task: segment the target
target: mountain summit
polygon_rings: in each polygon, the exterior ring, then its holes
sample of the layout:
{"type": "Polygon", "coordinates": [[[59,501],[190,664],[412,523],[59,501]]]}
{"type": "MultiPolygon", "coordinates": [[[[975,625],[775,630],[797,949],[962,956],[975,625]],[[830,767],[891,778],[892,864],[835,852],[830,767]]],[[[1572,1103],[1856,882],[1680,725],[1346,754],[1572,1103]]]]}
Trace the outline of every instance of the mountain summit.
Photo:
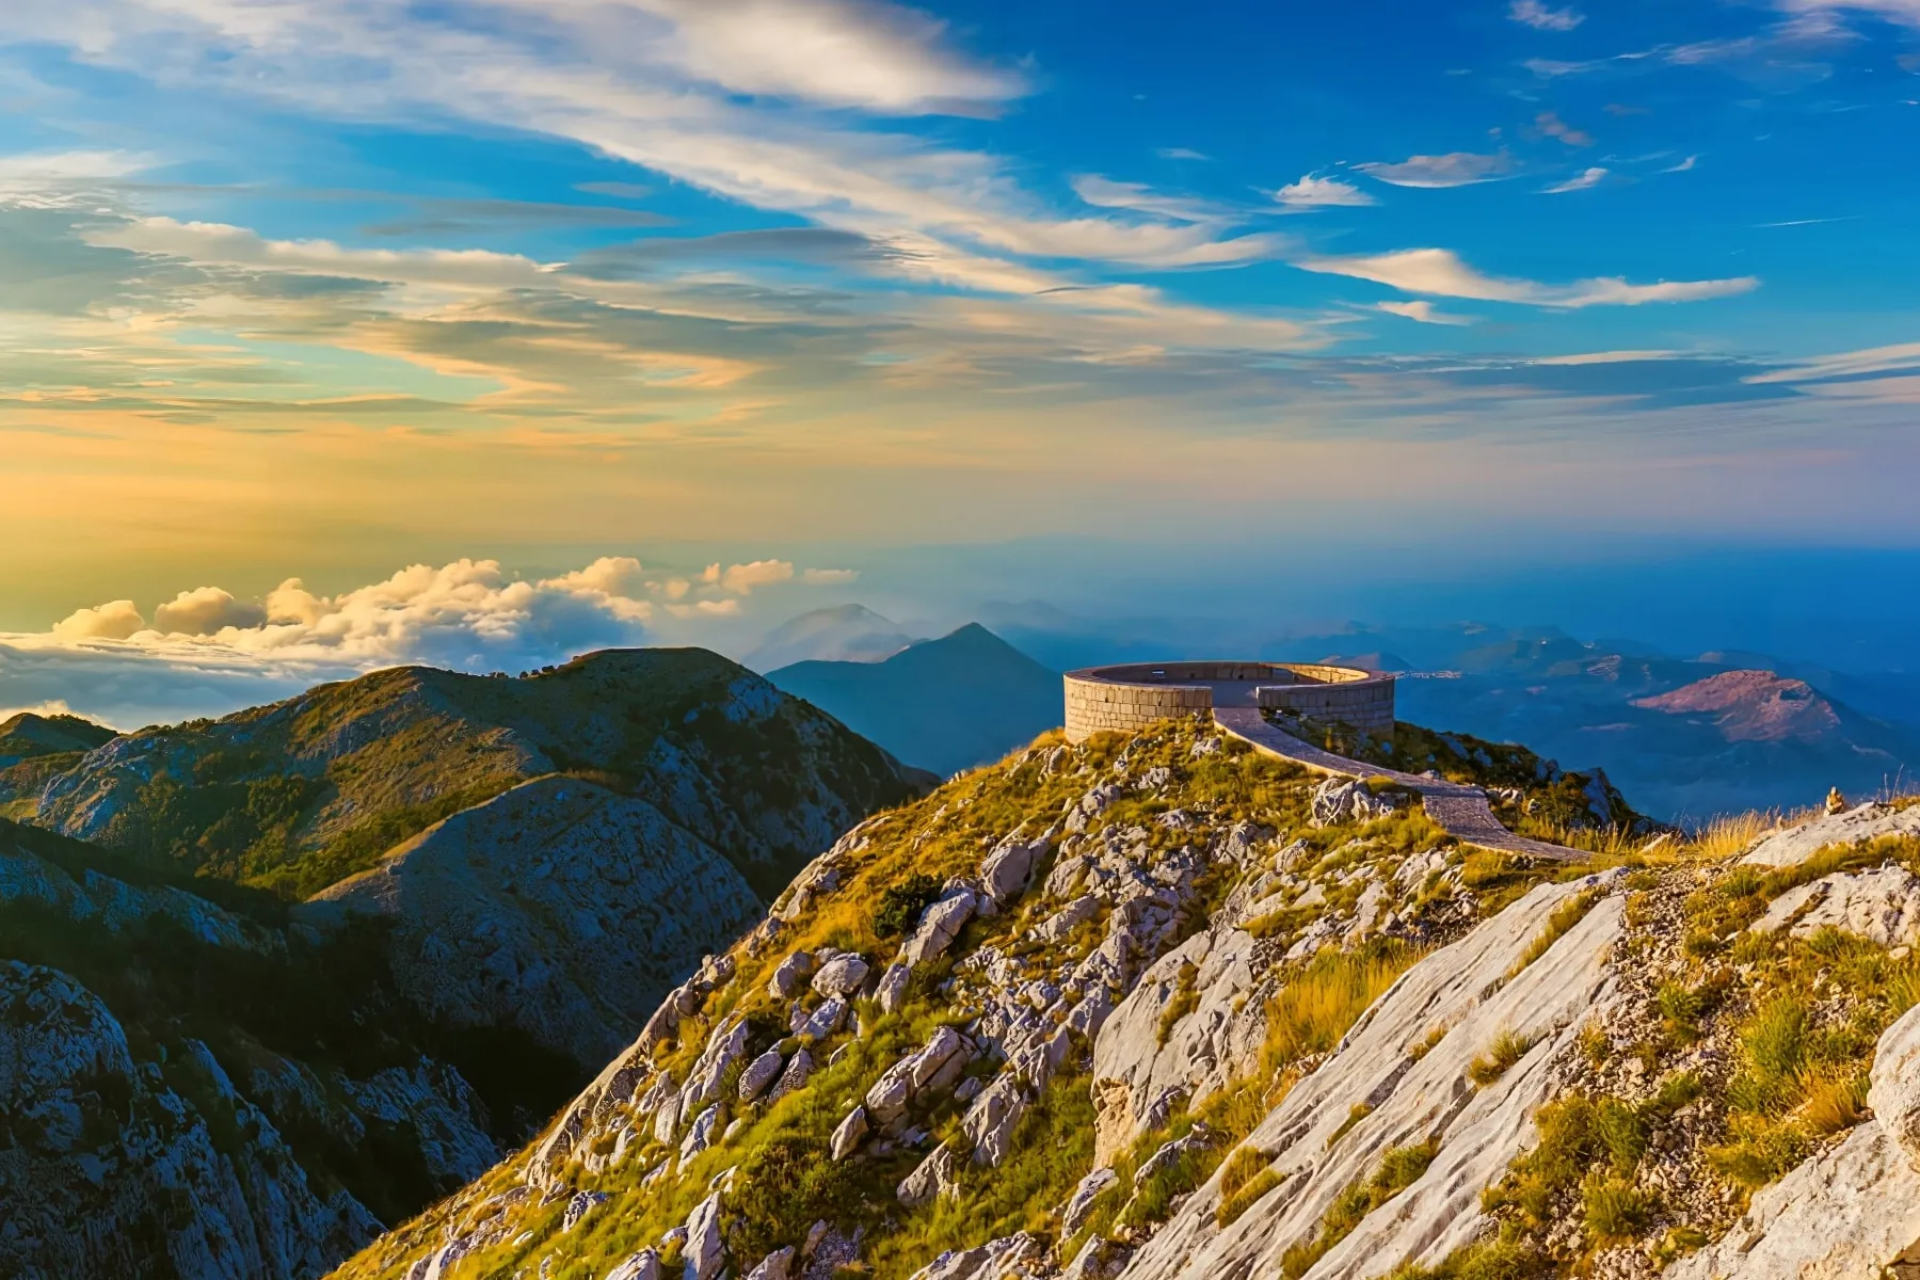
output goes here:
{"type": "Polygon", "coordinates": [[[997,759],[1061,721],[1061,679],[976,622],[935,640],[916,643],[880,663],[804,662],[770,671],[767,678],[781,689],[814,704],[903,760],[945,775],[997,759]]]}

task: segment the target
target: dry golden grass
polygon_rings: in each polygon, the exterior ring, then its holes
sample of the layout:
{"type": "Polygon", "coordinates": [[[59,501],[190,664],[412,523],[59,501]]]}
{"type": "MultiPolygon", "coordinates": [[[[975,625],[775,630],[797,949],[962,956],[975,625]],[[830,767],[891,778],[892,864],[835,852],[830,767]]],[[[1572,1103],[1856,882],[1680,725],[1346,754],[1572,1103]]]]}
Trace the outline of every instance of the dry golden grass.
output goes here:
{"type": "Polygon", "coordinates": [[[1716,816],[1690,834],[1684,848],[1689,855],[1706,860],[1726,859],[1743,853],[1762,836],[1776,829],[1792,824],[1795,820],[1774,809],[1716,816]]]}
{"type": "Polygon", "coordinates": [[[1844,1131],[1860,1123],[1866,1117],[1866,1100],[1869,1078],[1863,1071],[1844,1075],[1817,1077],[1806,1081],[1804,1100],[1797,1111],[1803,1129],[1813,1136],[1825,1136],[1844,1131]]]}
{"type": "Polygon", "coordinates": [[[1424,953],[1414,948],[1395,944],[1365,954],[1324,950],[1270,1001],[1267,1008],[1267,1035],[1262,1056],[1261,1074],[1271,1079],[1287,1066],[1311,1055],[1330,1052],[1369,1006],[1424,953]]]}

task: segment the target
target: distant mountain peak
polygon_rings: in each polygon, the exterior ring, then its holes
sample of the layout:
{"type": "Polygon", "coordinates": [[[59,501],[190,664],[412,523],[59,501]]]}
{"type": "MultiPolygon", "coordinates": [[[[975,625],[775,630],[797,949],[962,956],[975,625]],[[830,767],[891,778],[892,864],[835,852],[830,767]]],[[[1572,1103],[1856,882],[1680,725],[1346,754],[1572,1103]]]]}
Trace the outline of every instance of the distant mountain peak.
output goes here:
{"type": "Polygon", "coordinates": [[[1840,732],[1841,718],[1834,705],[1808,683],[1762,670],[1736,670],[1719,673],[1663,694],[1632,700],[1635,706],[1671,714],[1711,715],[1728,741],[1822,742],[1840,732]]]}
{"type": "Polygon", "coordinates": [[[118,736],[116,731],[81,717],[64,713],[20,712],[0,723],[0,765],[27,758],[91,750],[118,736]]]}
{"type": "Polygon", "coordinates": [[[918,638],[905,627],[857,602],[802,613],[769,632],[745,659],[746,665],[761,673],[808,660],[878,662],[912,645],[918,638]]]}
{"type": "Polygon", "coordinates": [[[809,701],[906,762],[944,773],[996,760],[1059,723],[1062,709],[1060,677],[979,622],[970,622],[938,638],[917,642],[880,662],[802,661],[769,671],[768,679],[780,689],[809,701]]]}

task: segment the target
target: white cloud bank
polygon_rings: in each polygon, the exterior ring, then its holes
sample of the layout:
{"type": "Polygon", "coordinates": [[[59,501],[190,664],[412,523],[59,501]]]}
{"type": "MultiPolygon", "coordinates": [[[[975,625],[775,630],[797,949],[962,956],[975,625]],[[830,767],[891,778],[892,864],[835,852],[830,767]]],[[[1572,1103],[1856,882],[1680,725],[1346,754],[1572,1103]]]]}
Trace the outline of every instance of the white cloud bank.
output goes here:
{"type": "Polygon", "coordinates": [[[855,577],[853,570],[813,569],[797,572],[791,562],[769,559],[709,568],[697,581],[653,575],[633,557],[610,556],[557,576],[529,579],[512,575],[496,560],[461,559],[442,566],[412,565],[379,582],[330,596],[313,592],[299,578],[289,578],[259,601],[246,601],[212,585],[184,591],[155,608],[150,622],[131,599],[82,608],[41,633],[0,633],[0,705],[35,706],[57,702],[120,727],[228,711],[285,697],[325,680],[347,678],[379,667],[417,663],[468,671],[524,670],[599,648],[647,644],[657,609],[681,620],[740,616],[742,598],[758,589],[790,582],[840,586],[855,577]]]}

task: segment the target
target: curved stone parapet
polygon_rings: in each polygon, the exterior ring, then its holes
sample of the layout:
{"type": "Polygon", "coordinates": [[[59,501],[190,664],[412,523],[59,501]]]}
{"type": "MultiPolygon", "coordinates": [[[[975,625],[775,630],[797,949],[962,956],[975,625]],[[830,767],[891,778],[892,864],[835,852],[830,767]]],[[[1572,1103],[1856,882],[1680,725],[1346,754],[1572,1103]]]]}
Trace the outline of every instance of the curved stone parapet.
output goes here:
{"type": "Polygon", "coordinates": [[[1394,722],[1394,676],[1327,664],[1204,661],[1088,667],[1065,675],[1065,735],[1076,743],[1100,731],[1136,732],[1161,719],[1235,706],[1272,710],[1289,719],[1344,725],[1357,731],[1382,736],[1391,733],[1394,722]]]}

